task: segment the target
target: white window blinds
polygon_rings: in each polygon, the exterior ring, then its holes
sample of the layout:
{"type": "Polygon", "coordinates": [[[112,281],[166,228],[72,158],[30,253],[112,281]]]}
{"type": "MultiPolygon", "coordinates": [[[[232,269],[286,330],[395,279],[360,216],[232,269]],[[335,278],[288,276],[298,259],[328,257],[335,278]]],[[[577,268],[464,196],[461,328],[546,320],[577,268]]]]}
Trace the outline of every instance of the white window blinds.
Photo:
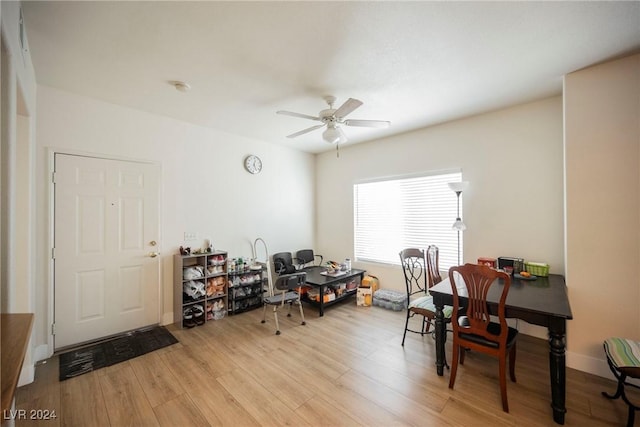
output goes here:
{"type": "Polygon", "coordinates": [[[424,249],[431,244],[439,246],[439,268],[445,272],[449,267],[457,264],[458,254],[458,233],[451,229],[457,214],[457,202],[455,193],[448,187],[447,183],[461,181],[461,172],[454,172],[354,184],[354,243],[356,260],[400,265],[399,253],[403,248],[415,247],[424,249]]]}

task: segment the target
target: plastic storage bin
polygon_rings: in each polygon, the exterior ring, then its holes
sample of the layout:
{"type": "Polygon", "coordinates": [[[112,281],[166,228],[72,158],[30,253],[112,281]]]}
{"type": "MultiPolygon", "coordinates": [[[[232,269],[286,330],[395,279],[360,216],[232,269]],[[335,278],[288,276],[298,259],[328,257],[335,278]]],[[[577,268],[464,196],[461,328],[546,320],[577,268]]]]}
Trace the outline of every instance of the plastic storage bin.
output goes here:
{"type": "Polygon", "coordinates": [[[374,293],[373,298],[373,305],[378,306],[396,311],[401,311],[407,309],[407,297],[406,293],[390,290],[379,290],[374,293]]]}
{"type": "Polygon", "coordinates": [[[545,263],[531,262],[525,262],[525,270],[535,276],[546,277],[549,275],[549,265],[545,263]]]}

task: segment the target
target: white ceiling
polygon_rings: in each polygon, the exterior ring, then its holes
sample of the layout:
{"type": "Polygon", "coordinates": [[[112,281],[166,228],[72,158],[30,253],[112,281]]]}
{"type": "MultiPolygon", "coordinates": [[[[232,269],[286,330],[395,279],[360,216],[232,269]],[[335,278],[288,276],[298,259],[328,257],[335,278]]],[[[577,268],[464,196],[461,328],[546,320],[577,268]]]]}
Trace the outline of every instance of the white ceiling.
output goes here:
{"type": "Polygon", "coordinates": [[[321,139],[321,129],[291,140],[284,136],[318,123],[274,113],[281,109],[315,115],[327,106],[321,97],[335,94],[338,105],[351,96],[365,103],[348,118],[390,120],[390,129],[344,128],[350,144],[370,140],[561,93],[562,75],[640,49],[640,2],[215,2],[211,1],[189,2],[95,2],[27,1],[23,4],[29,47],[39,83],[239,135],[317,153],[333,148],[321,139]],[[188,93],[179,92],[167,82],[182,79],[193,87],[188,93]]]}

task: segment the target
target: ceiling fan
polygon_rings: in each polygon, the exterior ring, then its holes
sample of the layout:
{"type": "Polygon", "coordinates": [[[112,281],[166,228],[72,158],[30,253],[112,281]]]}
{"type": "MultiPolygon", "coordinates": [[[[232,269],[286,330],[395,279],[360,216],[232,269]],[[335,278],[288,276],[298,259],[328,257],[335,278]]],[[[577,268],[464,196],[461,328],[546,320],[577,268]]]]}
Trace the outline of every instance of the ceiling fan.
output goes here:
{"type": "Polygon", "coordinates": [[[353,98],[349,98],[338,108],[334,110],[334,104],[337,99],[333,96],[325,96],[324,99],[327,103],[329,108],[320,111],[317,116],[313,116],[294,112],[279,110],[277,114],[287,115],[322,122],[322,124],[315,125],[286,136],[289,138],[294,138],[312,131],[326,126],[326,130],[322,134],[324,140],[329,143],[336,144],[347,142],[347,138],[340,125],[379,128],[386,128],[390,125],[390,121],[374,120],[345,119],[345,117],[363,104],[362,101],[353,98]]]}

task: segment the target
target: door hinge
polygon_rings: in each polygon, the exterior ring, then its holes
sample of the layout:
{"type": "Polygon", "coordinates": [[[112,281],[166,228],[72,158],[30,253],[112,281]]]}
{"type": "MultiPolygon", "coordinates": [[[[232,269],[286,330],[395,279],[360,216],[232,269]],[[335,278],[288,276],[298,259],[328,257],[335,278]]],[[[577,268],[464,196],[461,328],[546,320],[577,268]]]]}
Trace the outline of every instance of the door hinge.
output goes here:
{"type": "Polygon", "coordinates": [[[51,257],[54,261],[55,259],[55,247],[53,247],[51,253],[51,257]]]}
{"type": "Polygon", "coordinates": [[[51,334],[55,336],[56,334],[56,327],[55,323],[52,323],[51,328],[51,334]]]}
{"type": "Polygon", "coordinates": [[[56,172],[52,172],[52,183],[55,184],[56,184],[56,172]]]}

